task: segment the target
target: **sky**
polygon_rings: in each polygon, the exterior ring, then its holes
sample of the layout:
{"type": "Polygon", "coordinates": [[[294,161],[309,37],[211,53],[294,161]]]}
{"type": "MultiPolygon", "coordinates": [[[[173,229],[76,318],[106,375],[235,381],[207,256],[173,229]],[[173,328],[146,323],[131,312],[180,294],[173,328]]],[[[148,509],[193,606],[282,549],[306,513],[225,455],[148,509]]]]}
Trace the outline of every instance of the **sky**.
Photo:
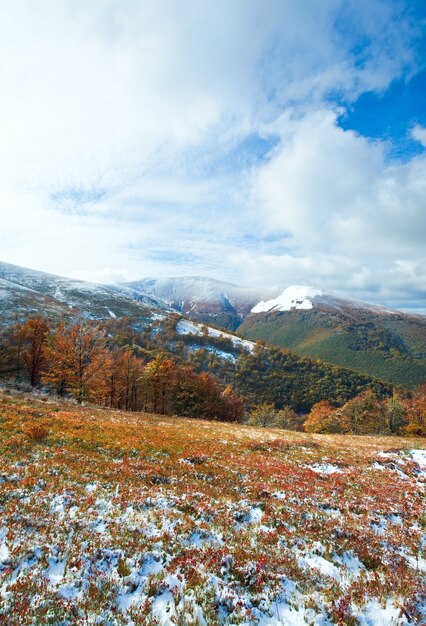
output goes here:
{"type": "Polygon", "coordinates": [[[247,285],[283,286],[302,283],[402,309],[426,311],[426,4],[421,0],[71,0],[0,0],[0,260],[62,275],[105,283],[155,276],[203,275],[247,285]]]}

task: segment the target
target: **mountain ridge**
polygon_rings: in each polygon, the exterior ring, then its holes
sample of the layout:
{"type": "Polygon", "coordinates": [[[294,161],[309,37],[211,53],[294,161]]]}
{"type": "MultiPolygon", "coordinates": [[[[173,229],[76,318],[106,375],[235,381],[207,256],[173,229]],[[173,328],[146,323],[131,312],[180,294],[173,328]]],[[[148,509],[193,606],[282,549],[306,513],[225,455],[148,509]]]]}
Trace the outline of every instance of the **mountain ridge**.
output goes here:
{"type": "Polygon", "coordinates": [[[10,321],[17,318],[21,315],[43,313],[44,308],[46,313],[54,317],[79,315],[93,319],[105,319],[127,315],[139,315],[148,318],[156,304],[147,297],[144,301],[138,301],[129,295],[115,291],[106,286],[38,271],[11,264],[0,262],[0,297],[1,315],[3,322],[10,321]]]}
{"type": "MultiPolygon", "coordinates": [[[[0,323],[10,324],[30,315],[41,314],[57,320],[81,316],[94,320],[106,320],[127,317],[137,319],[139,329],[152,323],[157,319],[177,314],[199,325],[203,323],[211,327],[207,335],[213,337],[212,330],[215,326],[223,329],[222,334],[233,333],[249,341],[262,341],[272,346],[289,349],[300,356],[316,359],[365,374],[387,382],[411,387],[421,383],[426,377],[426,317],[346,298],[315,288],[293,285],[283,291],[269,290],[267,295],[258,288],[248,288],[200,276],[159,279],[150,278],[117,285],[100,285],[63,277],[0,262],[0,323]]],[[[200,335],[200,326],[181,325],[189,334],[200,335]]]]}
{"type": "Polygon", "coordinates": [[[259,302],[256,306],[251,309],[251,313],[261,313],[273,311],[288,311],[292,309],[299,309],[308,310],[317,307],[328,307],[332,309],[344,310],[350,308],[368,310],[380,314],[389,315],[402,314],[411,315],[383,305],[373,304],[359,299],[344,297],[333,292],[320,289],[305,285],[289,285],[278,297],[272,300],[259,302]]]}
{"type": "Polygon", "coordinates": [[[120,284],[120,286],[133,290],[137,294],[145,294],[158,300],[182,314],[198,321],[210,322],[231,330],[236,330],[251,309],[261,297],[274,295],[278,290],[271,288],[246,287],[208,277],[198,276],[190,276],[186,277],[177,277],[157,278],[149,277],[139,280],[120,284]]]}

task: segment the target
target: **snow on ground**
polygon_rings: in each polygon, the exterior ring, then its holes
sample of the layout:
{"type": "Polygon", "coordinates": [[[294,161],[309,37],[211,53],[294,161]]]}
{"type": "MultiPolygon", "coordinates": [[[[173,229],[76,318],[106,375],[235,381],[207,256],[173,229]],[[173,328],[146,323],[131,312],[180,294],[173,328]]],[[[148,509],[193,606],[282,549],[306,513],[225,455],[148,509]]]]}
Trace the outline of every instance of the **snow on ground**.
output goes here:
{"type": "MultiPolygon", "coordinates": [[[[213,337],[230,339],[235,347],[243,348],[245,350],[252,353],[255,347],[255,343],[251,341],[242,339],[231,334],[207,326],[208,332],[208,336],[213,337]]],[[[191,334],[198,336],[203,336],[203,325],[198,323],[182,319],[177,323],[177,332],[184,335],[191,334]]]]}
{"type": "MultiPolygon", "coordinates": [[[[384,606],[375,599],[371,599],[368,603],[357,615],[359,626],[393,626],[400,623],[400,610],[389,599],[384,606]]],[[[414,626],[414,621],[411,625],[414,626]]]]}
{"type": "Polygon", "coordinates": [[[419,468],[425,466],[426,450],[410,449],[384,453],[376,438],[361,438],[363,445],[357,448],[358,438],[348,437],[343,444],[332,437],[283,432],[279,438],[270,430],[160,416],[138,415],[41,403],[14,407],[9,400],[0,403],[0,623],[9,626],[104,624],[111,626],[167,625],[318,626],[407,626],[426,623],[425,587],[426,575],[423,484],[419,468]],[[21,425],[35,419],[48,423],[51,432],[45,442],[32,444],[22,439],[21,425]],[[395,471],[394,467],[402,467],[405,478],[395,471]]]}
{"type": "Polygon", "coordinates": [[[323,463],[321,464],[317,464],[305,466],[307,467],[313,471],[317,473],[324,474],[328,474],[339,473],[342,471],[338,466],[327,463],[323,463]]]}
{"type": "Polygon", "coordinates": [[[419,449],[417,450],[411,450],[409,451],[410,455],[412,458],[419,466],[421,468],[422,474],[426,479],[426,450],[423,450],[419,449]]]}
{"type": "Polygon", "coordinates": [[[166,315],[165,314],[155,313],[151,313],[151,320],[156,321],[156,320],[161,321],[165,319],[166,317],[166,315]]]}
{"type": "Polygon", "coordinates": [[[236,358],[234,354],[219,349],[213,346],[201,346],[198,344],[188,345],[188,349],[192,352],[199,350],[202,348],[224,360],[230,361],[234,363],[236,362],[236,358]]]}
{"type": "Polygon", "coordinates": [[[272,311],[288,311],[292,309],[308,310],[313,308],[316,305],[322,305],[328,308],[341,311],[347,309],[358,309],[370,311],[383,315],[398,315],[398,311],[381,306],[371,304],[351,298],[345,298],[333,293],[314,288],[309,286],[299,285],[293,285],[286,288],[281,295],[276,298],[266,301],[261,301],[251,309],[251,313],[260,313],[272,311]]]}

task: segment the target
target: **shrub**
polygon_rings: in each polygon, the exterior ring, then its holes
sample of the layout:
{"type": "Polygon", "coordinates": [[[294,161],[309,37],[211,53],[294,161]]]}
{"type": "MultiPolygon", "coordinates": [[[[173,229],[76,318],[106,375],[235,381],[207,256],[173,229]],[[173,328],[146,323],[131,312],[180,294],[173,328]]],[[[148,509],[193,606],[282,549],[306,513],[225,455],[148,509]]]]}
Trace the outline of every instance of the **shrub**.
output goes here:
{"type": "Polygon", "coordinates": [[[27,438],[35,442],[42,442],[48,437],[49,433],[49,429],[45,425],[41,424],[33,423],[29,423],[22,429],[27,438]]]}
{"type": "Polygon", "coordinates": [[[274,417],[270,426],[276,428],[280,428],[290,430],[296,430],[300,431],[303,430],[303,425],[304,417],[297,414],[294,410],[289,407],[284,407],[284,408],[276,412],[274,417]]]}
{"type": "Polygon", "coordinates": [[[259,426],[264,427],[271,426],[276,417],[277,412],[274,405],[270,403],[264,403],[257,406],[252,412],[248,420],[248,424],[254,426],[259,426]]]}

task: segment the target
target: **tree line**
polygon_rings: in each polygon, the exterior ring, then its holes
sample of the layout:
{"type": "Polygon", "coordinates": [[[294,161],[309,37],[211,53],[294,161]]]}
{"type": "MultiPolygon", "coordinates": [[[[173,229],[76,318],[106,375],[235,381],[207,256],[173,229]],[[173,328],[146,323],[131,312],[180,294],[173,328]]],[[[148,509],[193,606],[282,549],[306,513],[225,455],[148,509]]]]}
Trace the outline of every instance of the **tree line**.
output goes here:
{"type": "Polygon", "coordinates": [[[160,351],[179,364],[189,364],[195,372],[210,372],[225,386],[229,384],[243,397],[248,412],[257,404],[270,403],[281,409],[287,406],[298,413],[306,414],[316,402],[326,399],[339,406],[367,389],[371,389],[379,396],[392,394],[392,386],[369,376],[315,359],[300,356],[288,350],[274,347],[257,342],[252,353],[234,343],[228,338],[211,336],[206,332],[201,335],[179,334],[177,327],[180,315],[171,315],[138,329],[134,320],[126,319],[111,320],[106,323],[107,330],[119,344],[129,345],[145,358],[152,358],[160,351]],[[227,359],[215,352],[215,348],[233,356],[227,359]]]}
{"type": "Polygon", "coordinates": [[[313,406],[304,424],[304,428],[309,432],[326,433],[373,434],[405,434],[426,436],[426,382],[412,392],[402,392],[395,389],[392,396],[383,398],[377,397],[372,391],[368,390],[345,403],[342,407],[337,407],[326,401],[319,402],[313,406]]]}
{"type": "Polygon", "coordinates": [[[338,434],[375,435],[389,435],[389,434],[426,436],[426,382],[411,393],[395,390],[391,396],[378,397],[373,390],[367,390],[352,398],[339,407],[324,399],[313,405],[309,413],[303,416],[293,411],[288,407],[278,410],[272,403],[264,403],[256,407],[252,412],[249,419],[249,424],[259,426],[291,429],[315,433],[338,434]]]}

